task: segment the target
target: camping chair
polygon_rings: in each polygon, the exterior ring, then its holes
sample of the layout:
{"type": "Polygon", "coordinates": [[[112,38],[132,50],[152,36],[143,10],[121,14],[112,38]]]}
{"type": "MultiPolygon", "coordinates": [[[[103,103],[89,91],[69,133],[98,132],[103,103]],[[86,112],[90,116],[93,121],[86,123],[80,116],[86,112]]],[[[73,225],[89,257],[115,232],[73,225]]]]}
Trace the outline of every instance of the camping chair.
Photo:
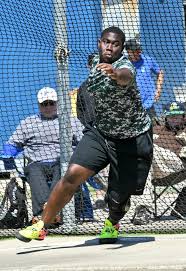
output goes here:
{"type": "Polygon", "coordinates": [[[0,160],[2,160],[4,165],[4,169],[5,175],[7,180],[9,180],[6,186],[3,197],[1,202],[0,207],[1,212],[4,212],[4,214],[0,221],[0,227],[3,228],[17,228],[25,226],[28,224],[28,212],[27,208],[26,185],[26,181],[25,183],[26,178],[24,177],[16,164],[16,163],[13,157],[8,158],[2,157],[0,157],[0,160]],[[20,182],[17,181],[17,177],[21,180],[22,184],[20,186],[20,182]],[[18,176],[14,175],[16,171],[18,176]]]}
{"type": "Polygon", "coordinates": [[[170,210],[172,213],[172,211],[176,214],[178,218],[185,220],[185,217],[174,208],[174,206],[176,202],[177,197],[180,193],[183,187],[182,185],[185,184],[180,182],[184,182],[186,179],[186,168],[179,172],[177,172],[171,173],[171,174],[165,177],[152,179],[153,191],[154,216],[156,220],[160,218],[170,210]]]}
{"type": "MultiPolygon", "coordinates": [[[[25,177],[23,172],[21,172],[21,171],[17,165],[15,161],[15,158],[12,157],[8,158],[0,157],[0,158],[3,162],[4,163],[4,167],[5,171],[9,173],[9,177],[10,179],[12,178],[11,175],[12,172],[15,171],[17,172],[19,178],[21,179],[22,183],[22,187],[24,191],[24,192],[26,196],[26,177],[25,177]]],[[[26,160],[27,159],[23,158],[23,167],[27,166],[26,165],[26,160]]]]}
{"type": "MultiPolygon", "coordinates": [[[[28,161],[23,154],[23,164],[22,162],[20,166],[17,166],[15,159],[13,157],[9,158],[3,158],[4,166],[6,170],[11,171],[15,171],[17,174],[17,178],[19,178],[22,182],[22,187],[24,191],[25,195],[25,198],[27,198],[27,187],[28,181],[27,183],[27,178],[24,174],[24,168],[28,165],[28,161]]],[[[48,175],[47,178],[47,184],[49,188],[50,188],[52,181],[51,177],[53,176],[48,175]]],[[[60,213],[60,217],[58,219],[62,218],[62,210],[60,213]]],[[[32,210],[32,207],[29,206],[29,209],[32,210]]],[[[27,199],[27,203],[28,205],[28,201],[27,199]]],[[[30,200],[30,195],[29,198],[30,200]]],[[[57,226],[57,223],[56,224],[57,226]]]]}

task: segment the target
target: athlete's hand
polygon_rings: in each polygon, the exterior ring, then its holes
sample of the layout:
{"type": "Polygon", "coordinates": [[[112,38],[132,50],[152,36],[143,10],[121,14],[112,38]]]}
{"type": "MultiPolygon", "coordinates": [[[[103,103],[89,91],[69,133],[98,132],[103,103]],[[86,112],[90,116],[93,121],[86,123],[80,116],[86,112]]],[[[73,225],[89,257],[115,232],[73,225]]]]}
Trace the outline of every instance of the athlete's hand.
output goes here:
{"type": "Polygon", "coordinates": [[[133,74],[131,72],[128,68],[115,69],[111,64],[103,63],[101,63],[99,64],[95,67],[106,75],[110,77],[111,79],[116,80],[117,84],[122,85],[120,86],[125,86],[130,83],[133,78],[133,74]]]}
{"type": "Polygon", "coordinates": [[[118,79],[117,78],[116,68],[115,70],[111,64],[103,63],[101,63],[99,64],[95,67],[106,75],[110,77],[114,80],[118,79]]]}

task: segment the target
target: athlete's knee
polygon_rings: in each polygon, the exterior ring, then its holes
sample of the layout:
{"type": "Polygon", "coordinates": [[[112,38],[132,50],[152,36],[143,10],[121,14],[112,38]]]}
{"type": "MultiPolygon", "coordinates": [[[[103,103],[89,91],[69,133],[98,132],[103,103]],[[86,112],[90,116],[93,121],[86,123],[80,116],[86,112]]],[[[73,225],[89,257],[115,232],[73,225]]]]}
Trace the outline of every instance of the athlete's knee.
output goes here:
{"type": "Polygon", "coordinates": [[[88,169],[76,164],[71,164],[67,170],[67,171],[63,179],[63,181],[69,184],[76,185],[78,186],[79,185],[84,181],[86,181],[90,176],[94,174],[94,172],[88,169]]]}
{"type": "Polygon", "coordinates": [[[123,215],[129,210],[130,206],[130,196],[127,195],[123,193],[124,194],[111,190],[113,191],[109,191],[106,196],[106,201],[107,201],[110,212],[117,212],[122,214],[120,215],[123,215]]]}

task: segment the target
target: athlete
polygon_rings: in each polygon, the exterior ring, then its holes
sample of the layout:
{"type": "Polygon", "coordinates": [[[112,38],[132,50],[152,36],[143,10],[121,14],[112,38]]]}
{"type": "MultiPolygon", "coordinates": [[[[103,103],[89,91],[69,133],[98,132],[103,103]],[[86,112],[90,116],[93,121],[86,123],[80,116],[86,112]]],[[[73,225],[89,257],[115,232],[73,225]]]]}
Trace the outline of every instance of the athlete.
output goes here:
{"type": "Polygon", "coordinates": [[[19,231],[16,235],[17,239],[27,242],[33,239],[43,240],[47,233],[47,225],[50,224],[55,216],[71,199],[78,187],[90,177],[94,175],[110,164],[110,170],[108,180],[108,188],[106,198],[108,205],[109,213],[100,235],[100,243],[113,243],[117,241],[119,228],[119,222],[124,216],[129,208],[131,195],[142,195],[151,164],[153,148],[152,139],[151,122],[150,118],[142,105],[140,95],[136,86],[136,75],[134,67],[128,59],[122,55],[125,41],[125,36],[121,29],[113,26],[103,30],[98,43],[99,53],[93,60],[92,67],[88,79],[87,90],[94,99],[96,117],[95,122],[86,126],[84,130],[84,135],[75,150],[70,160],[68,169],[62,179],[58,182],[50,196],[43,213],[42,218],[39,222],[19,231]]]}

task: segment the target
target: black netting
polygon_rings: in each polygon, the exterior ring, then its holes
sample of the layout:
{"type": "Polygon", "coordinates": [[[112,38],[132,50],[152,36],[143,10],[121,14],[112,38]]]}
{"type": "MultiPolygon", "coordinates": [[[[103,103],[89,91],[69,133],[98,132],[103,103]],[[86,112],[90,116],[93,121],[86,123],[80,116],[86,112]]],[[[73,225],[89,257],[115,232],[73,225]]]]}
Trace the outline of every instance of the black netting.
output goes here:
{"type": "MultiPolygon", "coordinates": [[[[147,65],[152,75],[152,79],[156,82],[158,68],[164,72],[164,80],[161,95],[149,112],[153,119],[154,129],[154,158],[143,196],[132,196],[130,210],[122,220],[123,228],[128,232],[144,231],[155,232],[181,232],[185,231],[186,205],[185,178],[186,150],[185,110],[186,106],[185,57],[185,17],[186,3],[181,0],[122,0],[86,0],[82,1],[74,0],[27,0],[1,1],[0,10],[0,80],[1,84],[0,91],[1,106],[0,111],[0,150],[1,154],[0,165],[0,236],[7,236],[12,235],[16,229],[36,220],[41,214],[48,197],[53,187],[51,180],[54,174],[57,182],[60,168],[63,176],[66,169],[69,159],[81,136],[82,126],[77,118],[76,105],[77,91],[89,75],[88,60],[89,55],[98,52],[97,44],[103,29],[113,25],[121,28],[126,36],[126,40],[135,39],[142,50],[143,55],[155,60],[157,67],[147,65]],[[53,120],[48,124],[37,126],[39,122],[37,92],[44,87],[56,89],[58,96],[59,125],[53,120]],[[11,209],[8,199],[4,200],[7,195],[6,190],[7,185],[12,178],[16,178],[18,184],[22,187],[26,197],[27,211],[21,225],[17,224],[18,209],[11,209]],[[39,169],[32,161],[46,161],[39,169]],[[43,185],[40,171],[46,175],[47,182],[43,185]],[[36,137],[38,142],[32,150],[28,151],[36,137]],[[54,162],[60,155],[61,146],[61,162],[54,162]],[[20,122],[27,118],[26,122],[19,126],[20,122]],[[47,146],[46,154],[41,146],[47,146]],[[15,158],[15,147],[19,153],[15,158]],[[30,163],[34,164],[32,168],[28,169],[30,163]],[[17,127],[17,132],[11,137],[17,127]],[[12,145],[12,150],[7,144],[12,145]],[[60,134],[60,138],[56,134],[60,134]]],[[[108,213],[108,207],[104,200],[105,192],[107,188],[109,167],[107,167],[97,175],[78,188],[72,200],[56,218],[57,224],[50,231],[55,233],[92,234],[99,232],[108,213]]],[[[94,111],[94,105],[90,103],[88,109],[82,117],[82,122],[87,120],[94,111]]],[[[141,62],[139,67],[141,74],[146,73],[149,79],[151,76],[141,62]]],[[[150,82],[147,78],[142,87],[147,88],[150,82]]],[[[148,93],[141,98],[145,103],[148,93]]]]}

